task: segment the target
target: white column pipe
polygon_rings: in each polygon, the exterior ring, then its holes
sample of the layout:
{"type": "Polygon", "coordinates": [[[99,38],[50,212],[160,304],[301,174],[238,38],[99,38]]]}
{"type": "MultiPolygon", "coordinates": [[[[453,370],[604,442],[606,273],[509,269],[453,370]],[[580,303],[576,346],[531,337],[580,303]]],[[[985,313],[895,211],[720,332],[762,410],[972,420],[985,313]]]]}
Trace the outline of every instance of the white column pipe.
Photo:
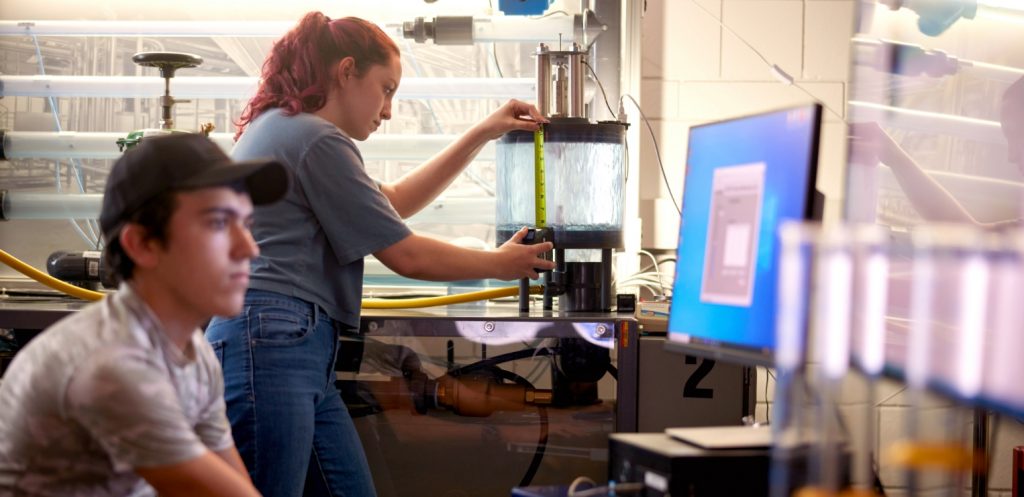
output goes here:
{"type": "Polygon", "coordinates": [[[891,127],[921,132],[942,134],[970,139],[975,141],[998,144],[1005,144],[1006,140],[1002,133],[999,122],[939,113],[906,109],[863,101],[849,101],[851,121],[875,121],[886,127],[891,127]]]}
{"type": "MultiPolygon", "coordinates": [[[[91,159],[117,159],[121,154],[116,144],[116,139],[125,137],[127,133],[105,132],[28,132],[10,131],[4,135],[3,152],[6,159],[66,159],[70,158],[91,159]]],[[[454,141],[456,135],[374,135],[364,142],[357,144],[365,160],[424,160],[432,156],[454,141]]],[[[209,136],[227,152],[233,147],[233,133],[213,133],[209,136]]],[[[494,144],[488,143],[478,155],[476,160],[494,160],[494,144]]]]}
{"type": "Polygon", "coordinates": [[[525,20],[517,16],[474,17],[473,28],[473,38],[475,43],[488,42],[551,42],[567,44],[572,43],[574,35],[574,16],[556,16],[537,19],[529,19],[525,20]]]}
{"type": "MultiPolygon", "coordinates": [[[[40,36],[132,36],[167,37],[279,37],[296,25],[294,21],[111,21],[8,20],[0,22],[0,36],[21,36],[34,34],[40,36]]],[[[559,42],[571,43],[573,39],[575,16],[554,16],[538,19],[523,18],[519,16],[501,16],[485,17],[475,16],[473,22],[473,42],[559,42]]],[[[401,24],[388,23],[380,26],[395,38],[401,37],[401,24]]]]}
{"type": "Polygon", "coordinates": [[[158,37],[202,37],[225,36],[252,37],[279,37],[296,24],[294,21],[106,21],[30,20],[9,20],[0,22],[0,35],[77,36],[135,36],[158,37]]]}
{"type": "MultiPolygon", "coordinates": [[[[164,94],[164,79],[157,76],[18,76],[2,75],[0,79],[0,96],[149,98],[164,94]]],[[[534,98],[536,81],[532,78],[423,78],[409,77],[402,80],[396,95],[398,99],[502,99],[513,98],[528,100],[534,98]]],[[[172,94],[177,98],[248,99],[255,91],[258,79],[254,77],[179,77],[174,78],[171,83],[172,94]]]]}
{"type": "Polygon", "coordinates": [[[103,194],[30,193],[26,192],[8,191],[3,197],[2,214],[1,218],[6,220],[23,219],[97,219],[100,214],[103,194]]]}
{"type": "MultiPolygon", "coordinates": [[[[3,197],[2,214],[0,218],[8,220],[19,219],[95,219],[99,217],[103,194],[34,193],[13,191],[8,191],[3,197]]],[[[424,209],[408,220],[410,226],[439,223],[449,225],[464,225],[493,223],[495,214],[495,201],[494,197],[474,198],[446,198],[442,197],[434,201],[424,209]]]]}

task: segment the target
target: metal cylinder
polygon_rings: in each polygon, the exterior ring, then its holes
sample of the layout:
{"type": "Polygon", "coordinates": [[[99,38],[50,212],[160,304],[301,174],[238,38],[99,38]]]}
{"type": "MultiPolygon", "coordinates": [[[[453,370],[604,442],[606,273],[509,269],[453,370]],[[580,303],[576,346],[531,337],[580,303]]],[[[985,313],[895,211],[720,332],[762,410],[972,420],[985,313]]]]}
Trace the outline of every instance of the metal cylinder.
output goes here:
{"type": "Polygon", "coordinates": [[[562,310],[572,312],[600,311],[602,304],[602,290],[603,269],[601,263],[595,262],[568,262],[566,266],[565,298],[564,300],[565,306],[562,310]]]}
{"type": "Polygon", "coordinates": [[[584,85],[586,77],[584,62],[585,53],[578,44],[573,43],[573,53],[568,55],[568,112],[567,117],[586,117],[584,105],[584,85]]]}
{"type": "Polygon", "coordinates": [[[539,111],[543,116],[550,117],[551,66],[549,49],[546,44],[540,42],[536,54],[536,75],[537,79],[536,86],[536,104],[539,111]]]}
{"type": "Polygon", "coordinates": [[[615,290],[612,284],[613,262],[613,249],[602,249],[601,258],[601,266],[602,270],[601,279],[600,311],[610,311],[612,306],[612,301],[614,300],[615,290]]]}
{"type": "Polygon", "coordinates": [[[473,45],[473,16],[439,16],[434,18],[434,41],[436,45],[473,45]]]}
{"type": "Polygon", "coordinates": [[[162,115],[160,122],[160,128],[167,130],[173,129],[174,123],[172,109],[175,102],[174,98],[166,94],[161,97],[162,115]]]}
{"type": "Polygon", "coordinates": [[[519,312],[529,312],[530,302],[530,278],[521,278],[519,281],[519,292],[518,296],[519,302],[519,312]]]}
{"type": "Polygon", "coordinates": [[[554,92],[552,117],[568,117],[568,71],[565,64],[558,64],[554,80],[554,92]]]}

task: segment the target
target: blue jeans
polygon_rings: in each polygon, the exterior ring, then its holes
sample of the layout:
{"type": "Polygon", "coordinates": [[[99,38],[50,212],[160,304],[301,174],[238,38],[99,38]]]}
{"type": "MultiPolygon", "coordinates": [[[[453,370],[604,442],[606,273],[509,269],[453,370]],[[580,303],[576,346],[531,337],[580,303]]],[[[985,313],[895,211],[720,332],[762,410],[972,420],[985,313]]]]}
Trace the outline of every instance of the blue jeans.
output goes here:
{"type": "Polygon", "coordinates": [[[352,497],[375,496],[371,475],[357,431],[335,385],[335,362],[340,324],[331,319],[319,306],[300,299],[262,290],[248,290],[243,312],[232,319],[215,318],[206,330],[206,336],[220,359],[224,373],[227,412],[236,445],[257,489],[264,495],[275,497],[322,495],[352,497]]]}

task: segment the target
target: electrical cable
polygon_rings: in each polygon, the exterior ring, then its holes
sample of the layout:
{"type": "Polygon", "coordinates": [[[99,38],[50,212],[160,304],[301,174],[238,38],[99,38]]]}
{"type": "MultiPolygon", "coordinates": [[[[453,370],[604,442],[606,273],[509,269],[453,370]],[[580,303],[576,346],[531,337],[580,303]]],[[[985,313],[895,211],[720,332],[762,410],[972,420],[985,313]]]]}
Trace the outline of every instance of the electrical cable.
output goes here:
{"type": "MultiPolygon", "coordinates": [[[[497,47],[496,42],[491,42],[491,53],[495,67],[497,71],[499,78],[505,78],[499,64],[498,60],[496,47],[497,47]]],[[[490,0],[488,0],[488,6],[492,15],[493,13],[493,2],[490,0]]]]}
{"type": "Polygon", "coordinates": [[[499,64],[496,47],[497,46],[496,42],[491,42],[491,52],[494,64],[499,78],[505,78],[499,64]]]}
{"type": "Polygon", "coordinates": [[[641,249],[637,251],[641,254],[647,255],[652,260],[654,265],[654,269],[656,273],[658,282],[661,287],[661,295],[664,295],[665,291],[664,286],[664,281],[662,275],[660,271],[659,264],[655,256],[651,252],[641,249]]]}
{"type": "Polygon", "coordinates": [[[639,288],[644,288],[650,291],[652,295],[658,295],[658,288],[652,284],[642,283],[621,283],[616,285],[623,287],[624,288],[634,287],[639,288]]]}
{"type": "MultiPolygon", "coordinates": [[[[406,45],[406,52],[413,68],[415,77],[422,77],[423,72],[419,64],[418,59],[414,53],[412,46],[408,40],[404,40],[404,44],[406,45]]],[[[439,120],[430,100],[426,100],[425,104],[437,129],[438,133],[444,134],[444,129],[439,120]]]]}
{"type": "Polygon", "coordinates": [[[632,95],[624,94],[619,99],[628,98],[634,104],[646,126],[652,139],[658,162],[666,188],[673,205],[681,217],[681,208],[673,193],[664,167],[656,137],[652,127],[649,121],[638,103],[632,95]]]}
{"type": "Polygon", "coordinates": [[[605,103],[607,108],[612,116],[616,116],[616,110],[612,109],[608,100],[606,92],[595,71],[591,65],[585,61],[583,63],[589,70],[594,80],[597,84],[602,94],[605,103]]]}
{"type": "MultiPolygon", "coordinates": [[[[537,406],[540,428],[537,446],[527,470],[519,484],[520,487],[524,487],[529,486],[538,471],[546,450],[549,434],[549,421],[546,407],[538,404],[537,406]]],[[[505,375],[505,377],[520,385],[533,389],[533,385],[523,377],[494,366],[493,369],[505,375]]]]}
{"type": "Polygon", "coordinates": [[[617,280],[615,284],[635,284],[653,287],[654,290],[661,290],[659,283],[655,280],[653,275],[633,275],[635,276],[628,277],[621,280],[617,280]]]}
{"type": "Polygon", "coordinates": [[[545,344],[548,340],[543,338],[538,340],[536,345],[531,345],[524,343],[527,348],[531,348],[536,351],[530,357],[531,360],[536,359],[540,355],[543,357],[548,359],[548,361],[542,361],[537,362],[531,371],[526,374],[526,379],[532,383],[537,380],[543,372],[542,369],[546,362],[549,363],[552,369],[559,369],[557,363],[554,359],[554,355],[550,353],[540,354],[543,349],[551,353],[549,346],[545,344]]]}
{"type": "Polygon", "coordinates": [[[624,278],[615,280],[615,285],[636,286],[642,286],[649,289],[655,296],[662,296],[666,294],[664,284],[659,274],[655,273],[646,272],[642,273],[635,273],[624,278]]]}
{"type": "Polygon", "coordinates": [[[540,431],[538,440],[538,444],[530,464],[519,485],[521,487],[529,486],[538,471],[544,455],[549,435],[549,421],[546,407],[538,404],[537,408],[540,425],[540,431]]]}
{"type": "MultiPolygon", "coordinates": [[[[546,406],[537,404],[540,431],[537,445],[530,463],[518,486],[523,487],[529,486],[538,471],[546,450],[549,433],[549,421],[546,406]]],[[[528,380],[517,374],[497,367],[492,361],[503,356],[497,356],[447,372],[447,376],[456,377],[459,370],[473,366],[481,366],[472,368],[477,369],[486,367],[486,369],[500,378],[506,379],[532,390],[534,386],[528,380]]],[[[503,354],[507,356],[515,353],[503,354]]]]}
{"type": "Polygon", "coordinates": [[[573,481],[568,488],[567,493],[570,496],[575,494],[579,489],[578,487],[583,484],[587,484],[594,488],[597,485],[595,481],[585,476],[580,476],[573,480],[573,481]]]}
{"type": "Polygon", "coordinates": [[[625,288],[631,287],[644,288],[648,289],[653,295],[657,295],[659,288],[652,283],[621,282],[615,285],[625,288]]]}
{"type": "Polygon", "coordinates": [[[793,86],[810,97],[814,100],[820,102],[823,107],[838,118],[841,122],[847,122],[842,116],[820,99],[795,82],[794,78],[780,67],[770,61],[758,50],[750,43],[730,27],[724,23],[721,19],[701,4],[696,0],[689,0],[696,6],[717,22],[721,27],[727,31],[735,38],[751,50],[757,57],[761,59],[768,68],[774,78],[788,86],[793,86]]]}
{"type": "Polygon", "coordinates": [[[909,388],[905,385],[900,388],[885,398],[875,403],[873,407],[878,407],[882,405],[890,400],[906,391],[909,388]]]}
{"type": "Polygon", "coordinates": [[[543,356],[548,361],[538,361],[531,371],[525,375],[528,381],[534,382],[540,379],[541,376],[544,372],[542,368],[548,363],[552,369],[557,367],[556,361],[554,360],[553,356],[547,355],[543,356]]]}
{"type": "Polygon", "coordinates": [[[564,16],[568,16],[570,15],[568,11],[562,10],[556,10],[547,13],[543,15],[534,17],[529,17],[529,19],[541,19],[549,17],[558,14],[560,14],[564,16]]]}
{"type": "Polygon", "coordinates": [[[456,377],[478,369],[482,369],[491,367],[495,367],[499,364],[520,359],[531,358],[538,356],[551,356],[556,355],[560,350],[556,347],[543,347],[535,348],[523,349],[499,355],[470,364],[458,367],[447,372],[449,376],[456,377]]]}

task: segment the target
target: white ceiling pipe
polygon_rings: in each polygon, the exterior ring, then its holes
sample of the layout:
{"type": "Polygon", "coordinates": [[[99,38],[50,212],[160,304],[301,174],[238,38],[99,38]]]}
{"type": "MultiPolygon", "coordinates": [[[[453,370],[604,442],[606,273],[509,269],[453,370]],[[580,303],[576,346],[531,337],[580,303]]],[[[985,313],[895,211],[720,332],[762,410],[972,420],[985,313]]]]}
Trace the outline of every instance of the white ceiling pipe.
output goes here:
{"type": "Polygon", "coordinates": [[[530,42],[534,43],[545,42],[562,42],[567,50],[574,40],[574,16],[553,16],[537,19],[524,19],[520,16],[495,16],[491,17],[474,17],[473,28],[473,42],[530,42]]]}
{"type": "MultiPolygon", "coordinates": [[[[2,75],[0,79],[0,96],[63,97],[155,98],[164,93],[164,79],[157,76],[18,76],[2,75]]],[[[525,100],[532,99],[535,94],[535,80],[531,78],[425,78],[409,77],[402,80],[396,95],[398,99],[500,99],[515,98],[525,100]]],[[[171,93],[177,98],[247,99],[255,92],[258,80],[254,77],[186,77],[178,76],[171,83],[171,93]]]]}
{"type": "MultiPolygon", "coordinates": [[[[135,36],[160,37],[279,37],[296,25],[295,21],[132,21],[49,20],[0,20],[0,36],[23,36],[27,35],[48,36],[135,36]]],[[[571,44],[574,31],[574,16],[553,16],[537,19],[526,18],[519,16],[473,16],[473,40],[478,43],[497,42],[557,42],[561,40],[571,44]]],[[[397,23],[388,23],[380,26],[394,38],[402,38],[402,25],[397,23]]],[[[411,15],[408,21],[412,21],[415,16],[411,15]]]]}
{"type": "MultiPolygon", "coordinates": [[[[29,132],[9,131],[4,135],[3,150],[5,159],[117,159],[121,154],[116,143],[117,139],[125,137],[127,133],[103,132],[29,132]]],[[[455,140],[455,135],[382,135],[373,136],[358,145],[365,160],[400,160],[421,161],[429,158],[455,140]]],[[[213,133],[209,136],[227,152],[233,147],[233,133],[213,133]]],[[[488,144],[479,153],[477,160],[494,160],[494,144],[488,144]]]]}
{"type": "Polygon", "coordinates": [[[993,144],[1005,144],[1006,140],[1002,133],[1000,122],[946,114],[902,108],[862,101],[849,101],[850,113],[850,121],[875,121],[884,126],[927,133],[943,134],[993,144]]]}
{"type": "Polygon", "coordinates": [[[294,21],[84,21],[34,20],[12,21],[0,21],[0,35],[77,36],[126,36],[169,37],[210,37],[217,36],[262,37],[279,37],[296,24],[294,21]]]}
{"type": "MultiPolygon", "coordinates": [[[[3,201],[0,219],[8,220],[21,219],[95,219],[100,216],[103,194],[59,193],[43,193],[8,191],[2,196],[3,201]]],[[[451,225],[485,224],[494,222],[495,212],[495,201],[494,197],[476,198],[449,198],[443,197],[435,200],[408,221],[410,225],[417,225],[441,223],[451,225]]]]}
{"type": "Polygon", "coordinates": [[[30,193],[26,192],[8,191],[3,196],[3,203],[0,218],[5,220],[26,219],[38,220],[43,219],[97,219],[100,214],[103,194],[30,193]]]}

